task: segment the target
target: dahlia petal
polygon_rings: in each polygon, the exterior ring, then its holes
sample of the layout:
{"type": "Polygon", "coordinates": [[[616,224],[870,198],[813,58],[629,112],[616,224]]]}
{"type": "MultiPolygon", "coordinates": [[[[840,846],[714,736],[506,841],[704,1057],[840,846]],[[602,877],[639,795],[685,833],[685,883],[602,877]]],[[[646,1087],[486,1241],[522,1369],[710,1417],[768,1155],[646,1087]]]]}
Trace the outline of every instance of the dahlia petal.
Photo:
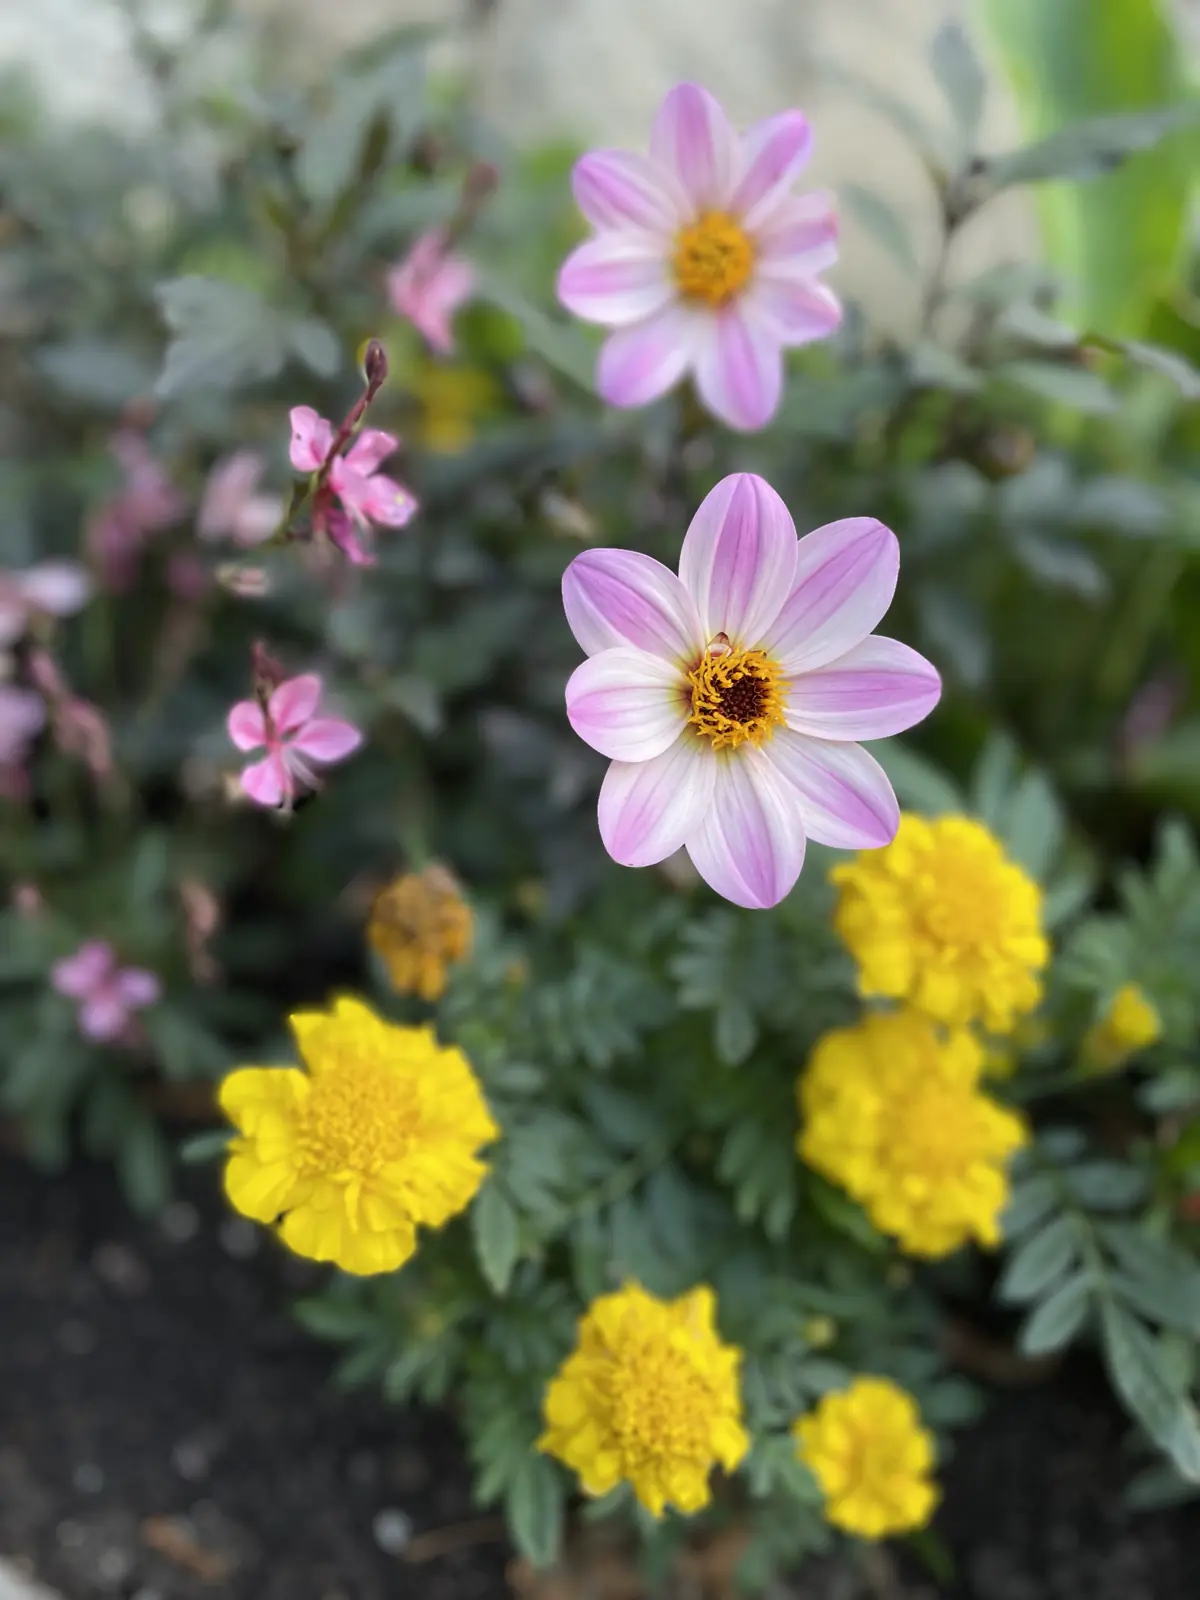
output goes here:
{"type": "Polygon", "coordinates": [[[765,426],[778,408],[782,390],[783,369],[780,339],[763,317],[747,314],[748,300],[744,300],[705,320],[704,337],[698,341],[695,359],[696,386],[704,405],[719,420],[737,431],[755,431],[765,426]]]}
{"type": "Polygon", "coordinates": [[[596,381],[599,395],[611,405],[622,408],[641,406],[659,398],[676,384],[690,365],[697,345],[698,322],[694,315],[676,303],[671,303],[646,320],[611,334],[602,347],[598,360],[596,381]]]}
{"type": "Polygon", "coordinates": [[[289,454],[291,463],[297,471],[310,472],[317,470],[323,463],[333,440],[333,426],[310,406],[299,406],[291,409],[289,416],[292,432],[289,454]]]}
{"type": "Polygon", "coordinates": [[[638,762],[650,760],[670,747],[686,724],[687,709],[683,693],[684,679],[678,667],[646,652],[624,646],[600,652],[577,667],[566,685],[566,711],[576,733],[593,748],[614,760],[638,762]]]}
{"type": "Polygon", "coordinates": [[[282,734],[294,730],[312,717],[317,708],[322,690],[322,680],[317,674],[304,674],[282,682],[273,692],[269,701],[269,714],[276,734],[282,734]]]}
{"type": "Polygon", "coordinates": [[[888,610],[895,591],[899,568],[899,544],[894,534],[875,518],[845,518],[814,530],[799,540],[794,581],[791,591],[766,635],[764,646],[789,675],[813,670],[833,661],[867,638],[888,610]]]}
{"type": "Polygon", "coordinates": [[[760,121],[749,128],[743,136],[741,147],[741,174],[730,202],[731,209],[748,220],[760,202],[772,203],[782,190],[785,194],[806,165],[811,153],[813,140],[811,124],[799,110],[789,110],[760,121]]]}
{"type": "Polygon", "coordinates": [[[69,998],[80,999],[88,995],[109,976],[115,964],[115,953],[108,941],[88,940],[71,956],[55,962],[51,970],[52,984],[58,992],[69,998]]]}
{"type": "Polygon", "coordinates": [[[345,720],[334,718],[316,718],[305,724],[288,747],[313,760],[326,763],[343,760],[363,743],[363,736],[360,730],[345,720]]]}
{"type": "Polygon", "coordinates": [[[742,306],[756,323],[769,330],[783,347],[795,348],[828,337],[841,325],[843,309],[836,295],[827,286],[809,279],[789,279],[760,272],[746,296],[742,306]]]}
{"type": "Polygon", "coordinates": [[[598,821],[601,838],[611,858],[627,867],[643,867],[656,864],[679,850],[698,826],[711,803],[717,763],[697,739],[679,738],[659,756],[643,762],[614,761],[609,768],[599,794],[598,821]]]}
{"type": "Polygon", "coordinates": [[[780,273],[786,276],[812,278],[836,262],[838,254],[839,223],[834,197],[826,190],[777,199],[752,229],[747,219],[747,227],[753,232],[759,272],[772,276],[780,273]]]}
{"type": "Polygon", "coordinates": [[[673,178],[640,154],[616,150],[598,150],[586,154],[576,163],[572,175],[572,186],[576,201],[588,221],[599,230],[636,228],[665,237],[675,230],[687,213],[685,198],[673,178]]]}
{"type": "Polygon", "coordinates": [[[573,560],[564,573],[562,587],[565,614],[576,640],[589,655],[621,645],[630,645],[669,660],[689,660],[701,651],[705,642],[694,603],[680,579],[660,562],[638,551],[615,549],[587,550],[573,560]]]}
{"type": "Polygon", "coordinates": [[[367,428],[360,433],[346,454],[345,460],[357,471],[368,477],[399,447],[398,437],[382,430],[367,428]]]}
{"type": "Polygon", "coordinates": [[[721,106],[709,92],[696,84],[682,83],[668,93],[655,118],[650,136],[650,158],[676,176],[693,208],[699,211],[726,206],[734,185],[739,153],[738,139],[721,106]]]}
{"type": "Polygon", "coordinates": [[[113,990],[128,1008],[141,1008],[155,1004],[161,995],[161,984],[156,974],[147,970],[133,967],[120,969],[115,975],[113,981],[113,990]]]}
{"type": "Polygon", "coordinates": [[[896,734],[916,724],[931,712],[941,696],[941,679],[929,661],[900,641],[873,635],[828,665],[790,680],[786,717],[788,727],[800,733],[837,741],[873,740],[896,734]]]}
{"type": "Polygon", "coordinates": [[[79,1014],[80,1029],[88,1038],[100,1042],[109,1042],[120,1034],[128,1021],[128,1009],[122,997],[107,988],[83,1001],[79,1014]]]}
{"type": "Polygon", "coordinates": [[[91,592],[91,580],[87,572],[76,563],[65,561],[48,561],[35,566],[21,575],[19,582],[21,594],[27,604],[55,616],[65,616],[78,611],[86,602],[91,592]]]}
{"type": "Polygon", "coordinates": [[[683,541],[679,566],[680,578],[696,605],[706,643],[723,631],[739,647],[756,647],[774,623],[782,601],[792,588],[798,549],[794,524],[781,498],[765,480],[752,473],[728,475],[710,491],[696,512],[683,541]]]}
{"type": "Polygon", "coordinates": [[[227,731],[232,742],[239,750],[247,751],[265,746],[267,739],[267,732],[262,710],[257,702],[248,700],[234,704],[227,717],[227,731]]]}
{"type": "Polygon", "coordinates": [[[801,810],[795,795],[760,751],[745,748],[717,760],[713,798],[699,825],[686,842],[687,851],[699,874],[716,892],[733,903],[753,910],[777,905],[793,888],[803,865],[806,844],[801,810]]]}
{"type": "Polygon", "coordinates": [[[808,837],[824,845],[849,850],[875,849],[892,842],[899,824],[899,808],[889,780],[879,763],[856,743],[833,743],[783,729],[778,729],[764,753],[797,793],[808,837]]]}
{"type": "Polygon", "coordinates": [[[276,807],[281,804],[290,787],[282,762],[276,754],[272,753],[245,768],[241,775],[241,787],[249,798],[266,807],[276,807]]]}
{"type": "Polygon", "coordinates": [[[417,502],[414,496],[401,484],[382,474],[376,473],[368,479],[361,504],[364,513],[371,522],[390,527],[404,526],[417,511],[417,502]]]}
{"type": "Polygon", "coordinates": [[[606,233],[577,247],[567,258],[558,275],[557,296],[568,311],[584,320],[610,327],[623,327],[642,320],[663,308],[673,296],[673,286],[667,271],[662,245],[645,236],[606,233]]]}

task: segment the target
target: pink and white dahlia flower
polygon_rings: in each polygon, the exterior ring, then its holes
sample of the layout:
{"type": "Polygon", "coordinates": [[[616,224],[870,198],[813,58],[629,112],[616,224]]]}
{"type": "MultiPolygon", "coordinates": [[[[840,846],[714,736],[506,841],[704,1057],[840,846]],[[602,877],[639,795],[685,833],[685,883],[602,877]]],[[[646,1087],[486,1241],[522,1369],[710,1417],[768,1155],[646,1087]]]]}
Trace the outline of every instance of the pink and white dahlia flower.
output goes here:
{"type": "Polygon", "coordinates": [[[702,502],[683,541],[678,576],[646,554],[624,549],[592,549],[575,558],[563,576],[567,620],[588,657],[566,686],[567,715],[580,738],[612,760],[599,795],[598,821],[603,844],[615,860],[630,867],[652,866],[684,846],[701,876],[719,894],[743,907],[768,908],[787,896],[801,872],[807,839],[850,850],[881,847],[894,837],[900,816],[883,768],[856,742],[894,735],[923,719],[940,699],[940,676],[921,655],[896,640],[871,634],[891,603],[898,576],[899,544],[890,530],[871,518],[848,518],[819,528],[799,540],[784,502],[761,477],[740,473],[722,480],[702,502]]]}
{"type": "Polygon", "coordinates": [[[828,336],[841,322],[841,304],[817,276],[837,260],[837,220],[828,194],[793,194],[793,185],[810,155],[811,126],[800,111],[787,111],[757,123],[739,138],[716,99],[695,84],[681,84],[668,94],[652,127],[649,157],[605,149],[582,156],[572,173],[575,197],[596,235],[573,252],[559,272],[558,295],[565,308],[584,320],[614,329],[601,351],[597,374],[598,392],[614,407],[635,407],[655,400],[692,372],[700,398],[714,416],[737,430],[762,428],[777,410],[782,388],[782,350],[828,336]]]}

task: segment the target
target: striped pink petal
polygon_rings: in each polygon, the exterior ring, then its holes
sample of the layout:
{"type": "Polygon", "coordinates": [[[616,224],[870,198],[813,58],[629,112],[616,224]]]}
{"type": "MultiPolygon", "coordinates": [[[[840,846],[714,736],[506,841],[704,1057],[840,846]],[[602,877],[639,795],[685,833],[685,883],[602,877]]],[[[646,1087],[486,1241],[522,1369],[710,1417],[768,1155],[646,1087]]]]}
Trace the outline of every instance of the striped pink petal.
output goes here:
{"type": "Polygon", "coordinates": [[[239,750],[247,751],[261,747],[267,743],[267,731],[261,707],[254,701],[243,701],[234,705],[227,716],[227,729],[230,739],[239,750]]]}
{"type": "Polygon", "coordinates": [[[694,661],[705,643],[695,605],[680,579],[664,565],[641,552],[616,549],[587,550],[572,561],[563,576],[563,599],[567,620],[577,641],[589,655],[626,644],[673,661],[694,661]]]}
{"type": "Polygon", "coordinates": [[[585,155],[576,163],[572,176],[572,186],[577,203],[589,222],[598,230],[638,229],[667,237],[686,219],[687,199],[675,180],[642,155],[618,150],[598,150],[585,155]]]}
{"type": "Polygon", "coordinates": [[[717,765],[698,739],[680,738],[658,756],[643,762],[612,761],[601,788],[598,809],[599,831],[607,852],[620,864],[631,867],[652,866],[678,851],[698,826],[710,804],[717,765]]]}
{"type": "Polygon", "coordinates": [[[278,734],[287,733],[298,727],[312,717],[318,706],[322,690],[322,680],[317,674],[304,674],[283,682],[273,692],[269,701],[269,711],[274,730],[278,734]]]}
{"type": "Polygon", "coordinates": [[[794,581],[789,596],[766,634],[764,646],[788,674],[806,673],[833,661],[868,637],[891,605],[899,572],[899,544],[893,532],[872,517],[841,519],[810,532],[799,541],[794,581]]]}
{"type": "Polygon", "coordinates": [[[747,296],[704,321],[702,338],[698,340],[695,359],[696,387],[705,406],[719,420],[736,431],[753,431],[763,428],[777,411],[782,391],[783,369],[780,337],[762,316],[755,316],[747,296]]]}
{"type": "Polygon", "coordinates": [[[764,753],[797,793],[808,837],[824,845],[851,850],[879,848],[893,840],[899,823],[899,809],[891,784],[879,763],[862,747],[853,743],[833,743],[783,729],[777,729],[764,753]]]}
{"type": "Polygon", "coordinates": [[[703,320],[674,301],[642,322],[618,330],[609,336],[601,350],[597,367],[597,387],[601,397],[613,406],[624,408],[640,406],[658,399],[676,384],[692,362],[703,320]]]}
{"type": "Polygon", "coordinates": [[[941,679],[931,664],[910,647],[890,638],[871,636],[830,664],[789,680],[786,724],[796,732],[838,741],[867,741],[897,734],[929,715],[941,696],[941,679]]]}
{"type": "Polygon", "coordinates": [[[786,348],[795,348],[828,337],[837,330],[843,318],[843,307],[833,291],[824,285],[807,278],[788,278],[770,275],[763,270],[757,277],[743,300],[743,310],[746,316],[769,331],[779,344],[786,348]]]}
{"type": "Polygon", "coordinates": [[[698,508],[682,544],[679,575],[697,607],[706,643],[724,631],[736,646],[755,647],[768,631],[793,584],[797,555],[795,526],[781,498],[765,480],[754,474],[734,474],[718,482],[698,508]]]}
{"type": "Polygon", "coordinates": [[[674,288],[668,274],[662,245],[644,235],[606,233],[579,246],[565,261],[558,276],[557,296],[566,309],[583,320],[610,327],[625,327],[660,311],[673,298],[674,288]]]}
{"type": "Polygon", "coordinates": [[[342,718],[314,718],[306,723],[289,743],[289,750],[297,751],[315,761],[325,763],[335,762],[345,758],[362,744],[363,736],[359,729],[342,718]]]}
{"type": "Polygon", "coordinates": [[[602,754],[619,761],[646,761],[662,753],[675,741],[685,726],[688,708],[683,690],[685,681],[679,668],[654,655],[625,646],[604,651],[588,659],[575,670],[566,687],[567,715],[577,735],[602,754]]]}
{"type": "Polygon", "coordinates": [[[257,762],[246,767],[241,774],[241,785],[248,797],[260,804],[269,807],[278,807],[291,787],[282,761],[277,754],[271,753],[257,762]]]}
{"type": "Polygon", "coordinates": [[[713,799],[697,829],[686,840],[686,849],[699,874],[716,892],[737,905],[753,909],[769,908],[784,898],[794,886],[803,865],[806,843],[801,811],[794,792],[762,752],[748,747],[716,760],[713,799]]]}
{"type": "Polygon", "coordinates": [[[780,271],[790,276],[797,275],[811,278],[835,263],[838,255],[839,223],[833,195],[825,190],[788,197],[772,207],[769,214],[753,232],[758,253],[757,271],[768,275],[780,271]]]}
{"type": "Polygon", "coordinates": [[[684,83],[670,90],[657,114],[651,131],[650,148],[652,160],[676,176],[694,210],[720,209],[728,204],[737,176],[739,153],[738,140],[721,106],[709,92],[696,84],[684,83]]]}
{"type": "Polygon", "coordinates": [[[308,472],[314,471],[322,465],[333,440],[333,430],[330,423],[309,406],[297,406],[290,411],[289,416],[292,432],[289,454],[292,465],[297,471],[308,472]]]}
{"type": "Polygon", "coordinates": [[[812,130],[808,119],[799,110],[789,110],[753,124],[742,137],[740,175],[730,203],[732,210],[746,219],[752,229],[760,216],[765,216],[785,196],[807,163],[812,151],[812,130]]]}

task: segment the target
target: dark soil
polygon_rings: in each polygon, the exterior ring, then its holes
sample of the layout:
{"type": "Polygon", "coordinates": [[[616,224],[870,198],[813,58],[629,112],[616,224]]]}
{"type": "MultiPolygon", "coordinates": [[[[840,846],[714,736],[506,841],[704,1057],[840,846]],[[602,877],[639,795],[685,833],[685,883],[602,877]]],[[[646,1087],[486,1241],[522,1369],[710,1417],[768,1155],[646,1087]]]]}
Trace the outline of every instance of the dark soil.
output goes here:
{"type": "MultiPolygon", "coordinates": [[[[282,1256],[256,1230],[222,1214],[209,1172],[197,1173],[160,1225],[130,1218],[107,1171],[83,1166],[56,1180],[37,1177],[12,1157],[0,1156],[0,1551],[72,1600],[108,1595],[133,1600],[501,1600],[506,1594],[506,1546],[485,1536],[415,1565],[396,1553],[409,1537],[475,1519],[460,1443],[446,1418],[384,1406],[372,1392],[341,1394],[328,1386],[332,1354],[300,1331],[287,1314],[288,1298],[314,1282],[304,1264],[282,1256]]],[[[936,1531],[954,1559],[956,1578],[941,1587],[909,1559],[874,1551],[866,1561],[823,1563],[786,1591],[810,1600],[1194,1600],[1200,1590],[1200,1508],[1142,1515],[1125,1511],[1120,1494],[1131,1470],[1125,1434],[1099,1374],[1081,1365],[1038,1389],[1000,1395],[981,1424],[963,1437],[945,1477],[946,1500],[936,1531]]]]}

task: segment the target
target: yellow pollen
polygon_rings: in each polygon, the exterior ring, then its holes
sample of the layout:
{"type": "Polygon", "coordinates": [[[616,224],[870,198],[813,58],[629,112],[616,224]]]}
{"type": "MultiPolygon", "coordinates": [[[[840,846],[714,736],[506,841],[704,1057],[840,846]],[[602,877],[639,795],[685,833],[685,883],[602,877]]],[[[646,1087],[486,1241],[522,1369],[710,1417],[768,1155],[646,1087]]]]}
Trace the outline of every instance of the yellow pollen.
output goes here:
{"type": "Polygon", "coordinates": [[[312,1171],[324,1174],[346,1169],[362,1174],[374,1173],[408,1153],[414,1132],[418,1132],[419,1108],[415,1085],[383,1064],[362,1061],[340,1063],[338,1069],[313,1076],[311,1091],[301,1113],[298,1141],[302,1165],[312,1171]]]}
{"type": "Polygon", "coordinates": [[[674,277],[680,291],[686,298],[704,303],[715,309],[724,306],[746,285],[754,266],[754,249],[743,229],[733,218],[723,212],[710,212],[679,232],[676,238],[673,266],[674,277]]]}
{"type": "Polygon", "coordinates": [[[762,650],[732,650],[720,635],[689,674],[691,690],[691,711],[688,721],[698,732],[711,740],[714,750],[737,747],[749,740],[757,747],[773,736],[774,728],[784,722],[784,697],[778,667],[762,650]]]}

